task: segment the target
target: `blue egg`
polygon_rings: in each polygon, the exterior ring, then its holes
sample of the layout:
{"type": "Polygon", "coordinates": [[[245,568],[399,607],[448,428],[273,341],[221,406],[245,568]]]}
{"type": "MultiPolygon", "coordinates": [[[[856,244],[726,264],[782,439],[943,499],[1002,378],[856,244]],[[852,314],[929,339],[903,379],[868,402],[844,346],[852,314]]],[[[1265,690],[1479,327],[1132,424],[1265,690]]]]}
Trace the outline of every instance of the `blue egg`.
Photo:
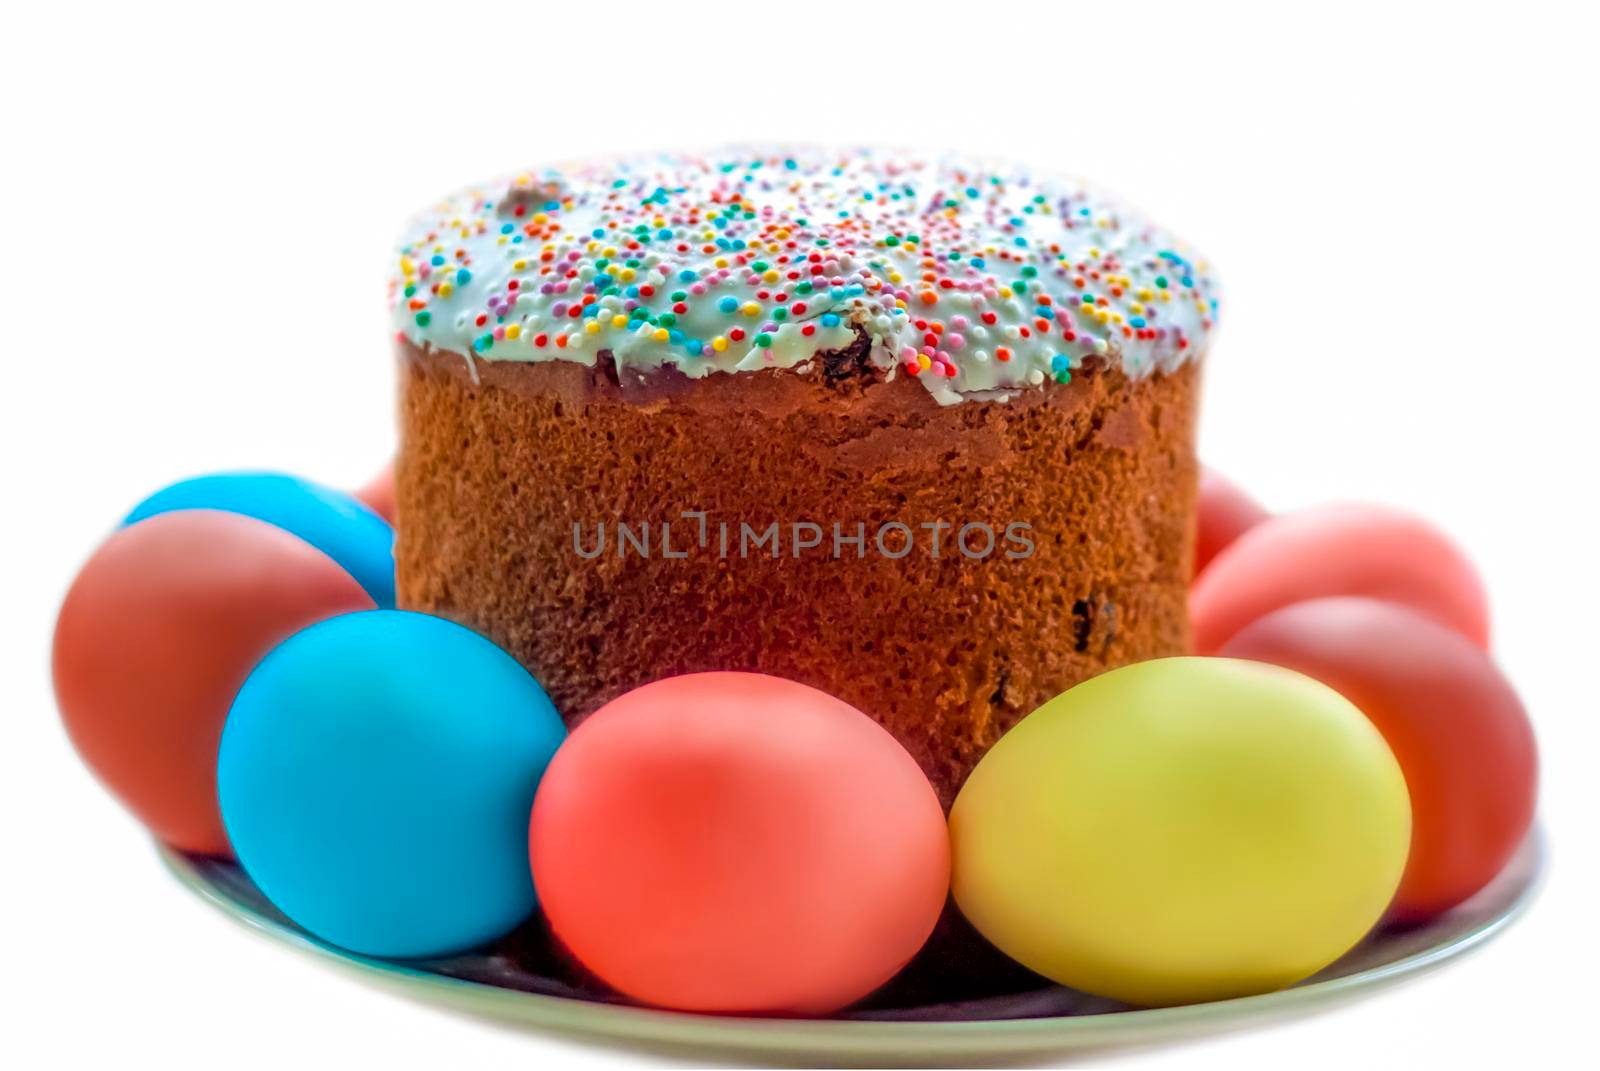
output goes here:
{"type": "Polygon", "coordinates": [[[190,509],[209,509],[245,515],[283,529],[317,548],[350,573],[380,608],[395,606],[394,534],[387,522],[351,495],[291,475],[267,472],[236,472],[202,476],[177,482],[143,500],[122,522],[127,526],[157,514],[190,509]]]}
{"type": "Polygon", "coordinates": [[[504,935],[537,907],[527,851],[530,813],[538,781],[566,732],[543,688],[507,653],[467,628],[428,615],[388,609],[345,614],[311,626],[275,647],[250,675],[234,701],[223,733],[218,762],[218,794],[224,826],[240,863],[270,901],[293,921],[324,941],[359,953],[390,958],[432,957],[470,949],[504,935]]]}

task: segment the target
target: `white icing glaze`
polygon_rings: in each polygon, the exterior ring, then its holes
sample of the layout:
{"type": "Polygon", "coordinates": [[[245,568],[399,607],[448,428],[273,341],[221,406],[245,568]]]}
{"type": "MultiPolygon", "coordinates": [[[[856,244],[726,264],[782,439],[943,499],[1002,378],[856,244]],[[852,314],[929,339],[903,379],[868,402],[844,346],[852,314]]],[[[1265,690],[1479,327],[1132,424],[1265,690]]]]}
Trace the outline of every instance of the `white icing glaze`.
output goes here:
{"type": "Polygon", "coordinates": [[[401,248],[393,292],[397,328],[410,342],[484,360],[568,360],[590,365],[607,349],[621,368],[651,369],[669,363],[688,376],[804,365],[819,353],[847,347],[859,328],[871,338],[870,362],[890,375],[915,374],[940,403],[996,399],[1065,378],[1091,354],[1116,362],[1132,377],[1170,369],[1203,352],[1215,319],[1216,288],[1204,265],[1166,235],[1080,183],[1039,180],[1016,169],[865,153],[745,151],[709,157],[665,156],[542,171],[450,198],[414,222],[401,248]]]}

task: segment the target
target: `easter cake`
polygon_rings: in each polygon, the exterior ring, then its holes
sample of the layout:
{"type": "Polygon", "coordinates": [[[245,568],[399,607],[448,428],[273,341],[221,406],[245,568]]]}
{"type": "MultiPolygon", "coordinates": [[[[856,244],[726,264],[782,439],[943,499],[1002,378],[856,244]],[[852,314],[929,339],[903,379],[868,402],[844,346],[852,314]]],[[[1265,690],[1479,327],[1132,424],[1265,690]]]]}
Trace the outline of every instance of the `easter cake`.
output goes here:
{"type": "Polygon", "coordinates": [[[593,1028],[616,1037],[713,1038],[755,1022],[764,1044],[839,1058],[842,1039],[872,1036],[902,1056],[942,1036],[924,1023],[968,1020],[977,1044],[1015,1018],[1026,1036],[1106,1040],[1110,1021],[1170,1029],[1135,1009],[1233,1000],[1307,983],[1295,1002],[1348,993],[1466,948],[1499,928],[1522,901],[1482,895],[1505,872],[1523,897],[1531,881],[1538,750],[1520,699],[1493,662],[1485,587],[1467,555],[1429,523],[1394,508],[1345,505],[1274,514],[1194,460],[1194,406],[1216,306],[1203,263],[1099,194],[1006,169],[874,154],[743,153],[711,158],[672,156],[529,173],[443,202],[401,247],[395,297],[404,402],[398,471],[356,496],[281,472],[209,473],[165,486],[128,511],[73,580],[56,623],[52,665],[64,725],[85,761],[161,841],[175,870],[260,928],[498,1018],[593,1028]],[[725,1017],[695,1024],[628,1004],[725,1017]]]}
{"type": "Polygon", "coordinates": [[[455,619],[499,643],[535,674],[569,725],[649,680],[704,670],[751,670],[791,679],[835,695],[882,723],[923,767],[946,807],[983,753],[1021,717],[1072,685],[1118,666],[1185,652],[1198,466],[1193,452],[1200,366],[1215,320],[1215,287],[1203,264],[1168,236],[1091,189],[1006,168],[864,152],[749,152],[714,156],[665,156],[533,171],[450,198],[418,218],[400,246],[393,298],[402,383],[396,550],[398,605],[455,619]]]}

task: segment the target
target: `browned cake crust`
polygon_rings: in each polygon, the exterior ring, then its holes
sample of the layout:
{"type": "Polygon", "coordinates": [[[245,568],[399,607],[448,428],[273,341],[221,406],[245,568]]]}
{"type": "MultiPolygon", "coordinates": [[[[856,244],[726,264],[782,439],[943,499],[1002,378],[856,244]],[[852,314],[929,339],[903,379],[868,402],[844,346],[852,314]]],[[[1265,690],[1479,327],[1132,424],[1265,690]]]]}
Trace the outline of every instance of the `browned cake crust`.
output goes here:
{"type": "MultiPolygon", "coordinates": [[[[534,674],[571,725],[632,687],[669,675],[716,669],[753,670],[798,680],[845,699],[890,729],[928,773],[947,808],[976,760],[1018,719],[1071,685],[1114,667],[1187,649],[1186,586],[1194,540],[1196,365],[1133,382],[1115,367],[1075,372],[1071,383],[1022,392],[1007,402],[940,406],[909,376],[880,382],[854,353],[823,358],[809,373],[787,370],[687,378],[669,368],[645,380],[572,363],[478,362],[402,344],[402,446],[398,468],[398,603],[460,621],[502,644],[534,674]],[[911,528],[912,550],[890,558],[874,538],[889,521],[911,528]],[[967,554],[955,545],[959,528],[986,523],[996,538],[987,556],[982,528],[967,531],[967,554]],[[648,556],[618,537],[618,520],[639,540],[648,522],[648,556]],[[762,535],[777,521],[777,554],[743,534],[762,535]],[[663,555],[663,521],[675,554],[663,555]],[[604,551],[592,554],[603,521],[604,551]]],[[[905,533],[886,528],[883,548],[899,554],[905,533]]]]}

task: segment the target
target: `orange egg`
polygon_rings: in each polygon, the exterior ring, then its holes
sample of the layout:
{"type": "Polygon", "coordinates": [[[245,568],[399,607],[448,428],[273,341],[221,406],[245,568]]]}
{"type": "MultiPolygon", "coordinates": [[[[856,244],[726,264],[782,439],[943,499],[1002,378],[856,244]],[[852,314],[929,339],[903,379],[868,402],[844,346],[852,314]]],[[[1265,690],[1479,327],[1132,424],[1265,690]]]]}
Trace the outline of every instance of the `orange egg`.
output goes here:
{"type": "Polygon", "coordinates": [[[1277,516],[1256,525],[1225,548],[1191,584],[1189,605],[1195,652],[1212,655],[1248,623],[1282,607],[1314,598],[1349,595],[1373,597],[1405,605],[1458,632],[1485,650],[1489,644],[1489,617],[1486,592],[1474,566],[1454,542],[1429,523],[1397,509],[1375,505],[1329,505],[1277,516]]]}
{"type": "Polygon", "coordinates": [[[876,723],[835,697],[787,680],[749,673],[703,673],[657,681],[618,698],[581,724],[557,753],[541,783],[532,814],[530,842],[535,888],[555,934],[577,959],[616,990],[645,1003],[704,1012],[790,1014],[829,1012],[863,997],[897,973],[928,938],[947,898],[950,858],[944,818],[933,789],[909,754],[876,723]]]}
{"type": "Polygon", "coordinates": [[[1197,534],[1194,573],[1198,573],[1239,536],[1271,516],[1269,512],[1233,482],[1208,466],[1202,469],[1199,486],[1197,514],[1197,534]]]}
{"type": "Polygon", "coordinates": [[[341,612],[373,608],[374,602],[350,574],[317,549],[277,527],[240,515],[204,509],[160,514],[116,531],[84,565],[65,598],[54,635],[53,672],[58,702],[67,731],[85,762],[158,838],[185,851],[229,855],[216,798],[216,760],[222,728],[235,693],[261,657],[300,628],[341,612]]]}
{"type": "Polygon", "coordinates": [[[1535,811],[1538,763],[1533,732],[1518,696],[1490,659],[1467,639],[1404,607],[1364,598],[1332,598],[1303,602],[1262,617],[1239,632],[1222,649],[1225,656],[1271,663],[1309,675],[1343,694],[1378,727],[1399,762],[1411,797],[1413,820],[1409,860],[1389,915],[1405,922],[1424,921],[1466,900],[1500,872],[1526,835],[1535,811]]]}

